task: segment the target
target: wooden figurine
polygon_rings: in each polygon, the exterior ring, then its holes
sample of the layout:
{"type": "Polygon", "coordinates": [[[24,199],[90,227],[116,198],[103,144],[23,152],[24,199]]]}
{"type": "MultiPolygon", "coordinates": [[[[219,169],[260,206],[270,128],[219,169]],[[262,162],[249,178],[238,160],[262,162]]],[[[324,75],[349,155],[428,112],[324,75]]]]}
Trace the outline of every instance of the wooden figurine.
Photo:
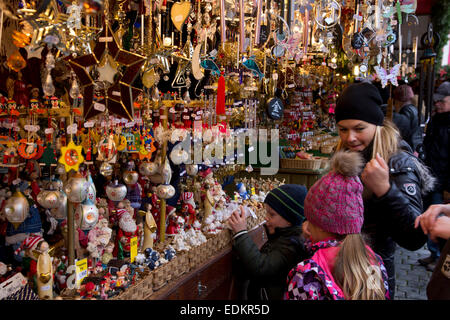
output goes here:
{"type": "Polygon", "coordinates": [[[51,258],[48,252],[49,248],[48,242],[43,241],[40,246],[40,252],[37,263],[37,274],[36,272],[37,280],[38,294],[40,299],[49,300],[53,299],[53,268],[51,258]]]}

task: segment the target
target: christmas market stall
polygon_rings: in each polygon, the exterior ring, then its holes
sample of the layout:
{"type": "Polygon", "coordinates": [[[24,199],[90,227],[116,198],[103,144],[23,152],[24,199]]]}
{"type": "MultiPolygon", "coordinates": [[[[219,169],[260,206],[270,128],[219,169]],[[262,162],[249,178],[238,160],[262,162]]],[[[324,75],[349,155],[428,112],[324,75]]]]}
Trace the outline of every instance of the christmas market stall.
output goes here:
{"type": "Polygon", "coordinates": [[[397,78],[406,79],[415,72],[421,40],[432,45],[414,34],[418,24],[414,0],[297,0],[37,0],[3,0],[0,7],[0,299],[16,300],[139,299],[233,299],[237,297],[232,274],[231,232],[226,219],[242,205],[253,237],[260,246],[267,238],[262,227],[265,218],[264,199],[270,190],[285,183],[311,185],[328,170],[330,157],[338,143],[333,110],[340,91],[350,82],[358,80],[376,80],[383,88],[397,85],[397,78]]]}

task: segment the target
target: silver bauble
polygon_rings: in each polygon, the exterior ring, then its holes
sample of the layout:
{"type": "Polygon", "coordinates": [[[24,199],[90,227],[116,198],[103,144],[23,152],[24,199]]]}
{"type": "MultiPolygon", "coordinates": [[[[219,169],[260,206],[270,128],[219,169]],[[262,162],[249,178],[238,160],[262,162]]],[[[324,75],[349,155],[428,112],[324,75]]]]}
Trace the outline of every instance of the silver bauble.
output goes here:
{"type": "Polygon", "coordinates": [[[172,185],[168,184],[160,184],[156,189],[156,193],[159,198],[164,199],[168,199],[172,198],[175,194],[175,189],[172,185]]]}
{"type": "Polygon", "coordinates": [[[67,218],[67,196],[64,191],[60,191],[60,205],[56,208],[54,208],[50,209],[50,213],[52,217],[58,220],[63,220],[67,218]]]}
{"type": "Polygon", "coordinates": [[[86,199],[88,192],[89,185],[87,181],[81,174],[77,173],[77,174],[70,178],[67,183],[64,189],[64,190],[67,195],[69,201],[73,203],[80,203],[84,201],[86,199]]]}
{"type": "Polygon", "coordinates": [[[99,215],[98,209],[95,205],[91,200],[87,199],[87,200],[78,206],[76,210],[76,216],[80,218],[80,228],[83,230],[89,230],[93,228],[97,223],[99,215]]]}
{"type": "Polygon", "coordinates": [[[16,191],[10,198],[6,200],[3,210],[6,217],[9,222],[16,228],[25,220],[28,215],[29,211],[29,205],[28,201],[24,195],[20,191],[16,191]]]}
{"type": "Polygon", "coordinates": [[[50,209],[57,208],[60,204],[61,199],[60,197],[60,193],[62,192],[55,190],[42,190],[37,196],[37,201],[43,208],[50,209]]]}
{"type": "Polygon", "coordinates": [[[123,184],[118,184],[117,179],[114,183],[110,183],[106,188],[106,192],[108,199],[112,200],[113,201],[121,201],[126,197],[127,193],[127,187],[123,184]]]}
{"type": "Polygon", "coordinates": [[[123,175],[123,179],[125,183],[125,184],[129,185],[133,185],[137,183],[139,176],[137,172],[135,171],[125,171],[123,175]]]}
{"type": "Polygon", "coordinates": [[[156,163],[152,162],[142,162],[139,167],[139,173],[144,176],[150,176],[156,173],[158,169],[158,165],[156,163]]]}

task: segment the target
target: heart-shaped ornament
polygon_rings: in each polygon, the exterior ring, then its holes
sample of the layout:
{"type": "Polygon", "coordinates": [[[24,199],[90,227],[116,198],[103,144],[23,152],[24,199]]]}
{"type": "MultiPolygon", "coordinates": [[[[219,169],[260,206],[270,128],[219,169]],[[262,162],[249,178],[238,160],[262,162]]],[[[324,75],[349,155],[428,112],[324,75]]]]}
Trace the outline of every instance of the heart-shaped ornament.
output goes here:
{"type": "Polygon", "coordinates": [[[191,9],[191,3],[186,1],[182,1],[174,4],[173,5],[171,9],[171,19],[175,27],[181,32],[182,30],[183,25],[185,22],[190,13],[191,9]]]}

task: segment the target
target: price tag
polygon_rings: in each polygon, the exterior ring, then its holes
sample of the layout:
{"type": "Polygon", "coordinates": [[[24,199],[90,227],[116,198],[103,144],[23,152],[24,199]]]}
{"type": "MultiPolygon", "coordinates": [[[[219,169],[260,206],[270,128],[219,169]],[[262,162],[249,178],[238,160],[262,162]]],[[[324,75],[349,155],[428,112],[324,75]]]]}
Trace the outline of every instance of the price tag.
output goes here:
{"type": "Polygon", "coordinates": [[[203,114],[203,110],[199,110],[198,112],[197,110],[197,115],[202,115],[203,114]]]}
{"type": "Polygon", "coordinates": [[[47,128],[44,130],[45,134],[53,134],[54,130],[53,128],[47,128]]]}
{"type": "Polygon", "coordinates": [[[106,108],[104,104],[98,103],[94,103],[94,109],[100,111],[100,112],[104,112],[106,108]]]}
{"type": "Polygon", "coordinates": [[[121,95],[121,93],[117,91],[112,91],[112,95],[120,97],[121,95]]]}
{"type": "Polygon", "coordinates": [[[84,259],[77,261],[76,262],[76,278],[78,286],[81,285],[82,280],[87,276],[88,270],[88,265],[87,258],[84,258],[84,259]]]}
{"type": "Polygon", "coordinates": [[[184,116],[183,117],[184,120],[189,120],[190,118],[190,116],[186,115],[184,116]]]}
{"type": "Polygon", "coordinates": [[[94,126],[94,122],[92,121],[88,121],[84,123],[84,127],[87,128],[92,128],[94,126]]]}
{"type": "Polygon", "coordinates": [[[134,120],[133,122],[129,122],[125,124],[125,126],[126,128],[130,128],[134,126],[135,124],[134,120]]]}
{"type": "Polygon", "coordinates": [[[160,115],[160,119],[167,119],[167,116],[165,115],[160,115]]]}
{"type": "Polygon", "coordinates": [[[120,124],[121,123],[121,119],[116,118],[113,120],[114,124],[120,124]]]}
{"type": "Polygon", "coordinates": [[[14,185],[18,185],[21,181],[22,180],[18,178],[18,179],[13,180],[12,183],[14,185]]]}
{"type": "Polygon", "coordinates": [[[26,278],[23,276],[21,272],[16,273],[16,274],[0,284],[0,300],[2,300],[15,293],[25,286],[28,282],[26,278]]]}
{"type": "Polygon", "coordinates": [[[24,128],[27,131],[32,132],[36,132],[38,131],[40,127],[37,125],[25,125],[24,128]]]}
{"type": "Polygon", "coordinates": [[[67,133],[70,134],[76,134],[77,132],[77,124],[74,123],[74,124],[68,126],[67,129],[67,133]]]}
{"type": "Polygon", "coordinates": [[[131,262],[134,262],[136,255],[137,257],[138,242],[138,238],[136,237],[134,237],[130,239],[130,258],[131,262]]]}

